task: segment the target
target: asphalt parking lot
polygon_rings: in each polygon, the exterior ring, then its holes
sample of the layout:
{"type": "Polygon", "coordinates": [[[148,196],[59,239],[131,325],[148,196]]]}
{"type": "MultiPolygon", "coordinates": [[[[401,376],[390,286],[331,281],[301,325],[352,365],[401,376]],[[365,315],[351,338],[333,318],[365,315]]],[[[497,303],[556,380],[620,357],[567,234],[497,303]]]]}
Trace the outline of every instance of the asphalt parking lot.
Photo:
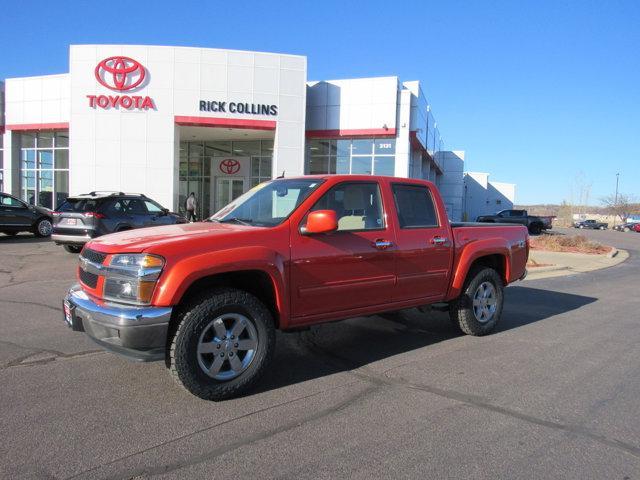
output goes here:
{"type": "Polygon", "coordinates": [[[479,338],[457,335],[443,314],[409,311],[322,326],[305,333],[279,335],[274,368],[251,395],[218,404],[191,397],[173,382],[162,363],[136,364],[102,351],[83,335],[69,331],[62,322],[61,297],[73,281],[76,258],[47,241],[24,236],[0,238],[0,478],[8,478],[273,478],[591,478],[638,479],[640,466],[640,234],[584,230],[585,235],[630,251],[630,259],[617,266],[586,274],[517,283],[507,289],[505,312],[497,333],[479,338]]]}

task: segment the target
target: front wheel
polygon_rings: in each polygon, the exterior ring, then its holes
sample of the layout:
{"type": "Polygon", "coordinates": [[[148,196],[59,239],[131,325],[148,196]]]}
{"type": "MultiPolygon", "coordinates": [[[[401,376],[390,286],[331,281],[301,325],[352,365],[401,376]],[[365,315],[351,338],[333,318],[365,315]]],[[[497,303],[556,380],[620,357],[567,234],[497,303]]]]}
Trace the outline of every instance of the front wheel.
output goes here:
{"type": "Polygon", "coordinates": [[[481,336],[490,333],[495,327],[501,316],[504,298],[504,289],[502,279],[493,268],[478,268],[469,273],[463,292],[450,306],[450,319],[461,331],[468,335],[481,336]]]}
{"type": "Polygon", "coordinates": [[[76,254],[81,252],[82,248],[82,246],[72,245],[63,245],[63,248],[69,253],[76,254]]]}
{"type": "Polygon", "coordinates": [[[35,228],[35,232],[37,236],[42,237],[49,237],[52,232],[52,225],[51,221],[47,218],[41,218],[37,223],[35,228]]]}
{"type": "Polygon", "coordinates": [[[600,230],[604,230],[607,228],[604,226],[600,226],[600,228],[599,226],[600,230]]]}
{"type": "Polygon", "coordinates": [[[271,314],[264,304],[254,296],[244,291],[235,289],[218,289],[190,305],[181,316],[176,332],[172,339],[169,354],[170,370],[175,380],[192,394],[207,400],[222,400],[240,395],[248,390],[258,381],[272,359],[275,346],[275,328],[271,314]]]}

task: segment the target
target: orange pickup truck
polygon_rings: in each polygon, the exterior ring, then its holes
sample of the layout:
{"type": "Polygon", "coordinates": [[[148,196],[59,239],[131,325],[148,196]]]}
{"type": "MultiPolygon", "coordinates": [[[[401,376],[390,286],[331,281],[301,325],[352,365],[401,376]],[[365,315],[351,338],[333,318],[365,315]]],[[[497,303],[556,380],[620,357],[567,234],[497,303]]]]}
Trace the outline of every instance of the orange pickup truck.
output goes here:
{"type": "Polygon", "coordinates": [[[241,394],[254,385],[270,363],[275,347],[275,330],[292,331],[320,323],[437,303],[448,307],[453,324],[468,335],[485,335],[493,330],[500,318],[503,304],[503,287],[525,277],[529,246],[527,228],[521,225],[450,223],[442,199],[434,184],[420,180],[372,176],[330,175],[278,179],[258,185],[203,222],[156,227],[107,235],[88,242],[79,256],[78,279],[63,301],[65,322],[74,330],[83,331],[104,348],[138,360],[164,360],[175,379],[191,393],[205,399],[220,400],[241,394]]]}

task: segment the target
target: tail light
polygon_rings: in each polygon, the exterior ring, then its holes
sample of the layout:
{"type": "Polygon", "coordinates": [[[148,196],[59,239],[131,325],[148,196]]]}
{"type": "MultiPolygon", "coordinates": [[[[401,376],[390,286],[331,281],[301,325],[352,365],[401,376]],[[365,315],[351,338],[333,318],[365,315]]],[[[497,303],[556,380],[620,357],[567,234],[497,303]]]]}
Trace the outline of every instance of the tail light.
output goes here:
{"type": "Polygon", "coordinates": [[[90,217],[100,219],[106,218],[104,214],[97,212],[85,212],[84,215],[86,217],[90,217]]]}
{"type": "Polygon", "coordinates": [[[51,216],[57,216],[61,215],[61,212],[55,211],[54,210],[51,214],[53,215],[51,216]]]}

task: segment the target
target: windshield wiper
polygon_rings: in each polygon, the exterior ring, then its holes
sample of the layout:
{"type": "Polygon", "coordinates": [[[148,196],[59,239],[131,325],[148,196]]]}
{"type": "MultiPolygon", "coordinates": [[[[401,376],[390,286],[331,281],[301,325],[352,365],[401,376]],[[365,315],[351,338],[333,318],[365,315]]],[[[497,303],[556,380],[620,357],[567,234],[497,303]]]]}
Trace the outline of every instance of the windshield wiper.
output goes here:
{"type": "Polygon", "coordinates": [[[224,223],[235,222],[243,225],[250,226],[252,225],[252,219],[243,218],[235,217],[231,217],[225,219],[219,220],[220,223],[224,223]]]}

